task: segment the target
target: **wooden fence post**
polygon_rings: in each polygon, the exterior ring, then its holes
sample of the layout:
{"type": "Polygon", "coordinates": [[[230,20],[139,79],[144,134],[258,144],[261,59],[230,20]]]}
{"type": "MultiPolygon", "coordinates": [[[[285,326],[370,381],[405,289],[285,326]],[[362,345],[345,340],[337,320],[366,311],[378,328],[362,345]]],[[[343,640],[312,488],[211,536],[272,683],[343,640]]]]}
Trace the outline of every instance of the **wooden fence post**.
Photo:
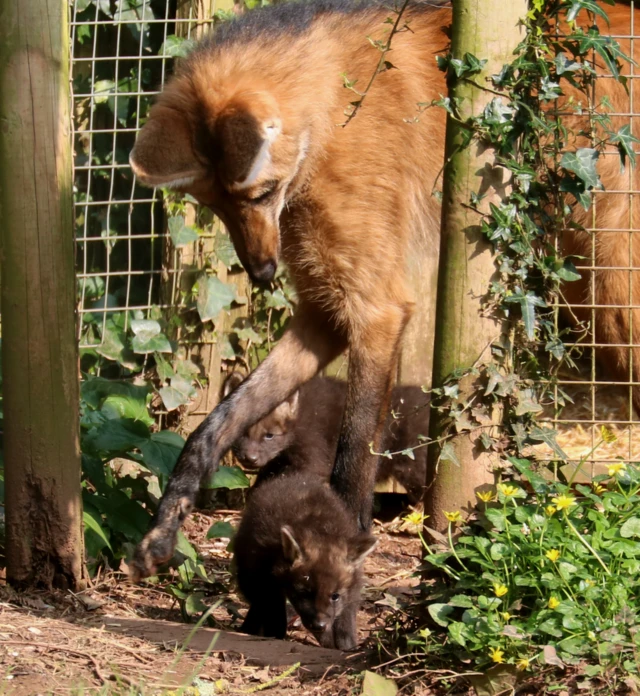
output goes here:
{"type": "Polygon", "coordinates": [[[2,244],[2,362],[4,382],[4,450],[6,485],[6,540],[8,581],[19,586],[53,586],[78,588],[83,585],[83,549],[78,407],[79,399],[75,314],[76,288],[74,258],[69,91],[69,37],[67,0],[6,0],[0,12],[0,232],[2,244]]]}
{"type": "MultiPolygon", "coordinates": [[[[446,149],[447,164],[444,171],[442,224],[434,353],[433,387],[440,387],[455,369],[468,368],[491,359],[490,346],[501,335],[500,323],[481,314],[482,303],[496,270],[490,245],[480,232],[481,215],[470,207],[471,193],[484,194],[480,207],[481,211],[488,211],[490,202],[499,202],[506,192],[508,172],[496,164],[493,150],[474,141],[467,147],[460,149],[464,128],[459,121],[449,117],[447,122],[446,149]]],[[[457,0],[453,4],[452,57],[462,60],[467,53],[487,62],[480,73],[469,79],[456,79],[449,96],[456,101],[461,121],[480,113],[497,94],[482,88],[492,86],[488,79],[512,59],[514,50],[522,37],[519,21],[527,12],[527,0],[457,0]]],[[[439,461],[440,448],[430,447],[425,511],[430,517],[428,525],[437,529],[446,528],[447,522],[441,511],[453,511],[473,506],[476,500],[475,493],[479,486],[491,480],[494,460],[480,444],[478,431],[460,433],[450,441],[452,457],[458,460],[459,466],[448,458],[439,461]]],[[[447,420],[433,413],[429,435],[436,440],[444,434],[447,420]]],[[[461,397],[474,393],[475,380],[471,376],[461,382],[461,397]]],[[[499,414],[494,414],[494,422],[498,422],[499,414]]]]}

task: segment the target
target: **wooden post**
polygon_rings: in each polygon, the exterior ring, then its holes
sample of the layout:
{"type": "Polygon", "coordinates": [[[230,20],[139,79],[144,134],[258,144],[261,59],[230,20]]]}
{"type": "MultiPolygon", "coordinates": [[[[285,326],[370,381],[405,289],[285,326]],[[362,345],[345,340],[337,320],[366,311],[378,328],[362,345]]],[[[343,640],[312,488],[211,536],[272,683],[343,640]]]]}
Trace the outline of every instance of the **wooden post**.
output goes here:
{"type": "MultiPolygon", "coordinates": [[[[505,193],[508,173],[495,163],[494,152],[474,141],[468,147],[459,149],[464,127],[450,116],[447,121],[446,154],[448,162],[444,173],[442,227],[438,284],[433,382],[439,388],[455,369],[466,368],[491,360],[490,345],[500,336],[500,323],[481,314],[482,302],[496,271],[490,246],[480,231],[481,216],[470,207],[471,193],[484,194],[480,210],[488,211],[490,202],[498,202],[505,193]]],[[[514,50],[521,38],[520,20],[527,12],[527,0],[457,0],[453,4],[452,53],[454,58],[463,59],[466,53],[488,60],[481,73],[467,80],[456,79],[450,94],[457,102],[461,120],[480,113],[496,94],[481,88],[491,86],[488,77],[499,72],[504,63],[511,62],[514,50]]],[[[459,510],[475,505],[477,488],[491,480],[494,460],[480,444],[478,430],[458,435],[450,441],[458,465],[449,460],[439,460],[440,448],[430,447],[425,512],[430,515],[428,525],[437,529],[445,528],[448,523],[441,512],[459,510]]],[[[445,421],[433,412],[429,435],[436,440],[445,433],[445,421]]],[[[467,378],[461,384],[462,398],[475,392],[474,378],[467,378]]],[[[499,414],[494,414],[494,422],[499,422],[499,414]]]]}
{"type": "Polygon", "coordinates": [[[7,579],[16,586],[79,587],[83,585],[83,548],[79,437],[79,400],[75,313],[76,290],[75,286],[69,93],[69,37],[67,0],[6,0],[0,13],[0,221],[2,248],[2,361],[4,384],[4,452],[5,464],[7,579]]]}

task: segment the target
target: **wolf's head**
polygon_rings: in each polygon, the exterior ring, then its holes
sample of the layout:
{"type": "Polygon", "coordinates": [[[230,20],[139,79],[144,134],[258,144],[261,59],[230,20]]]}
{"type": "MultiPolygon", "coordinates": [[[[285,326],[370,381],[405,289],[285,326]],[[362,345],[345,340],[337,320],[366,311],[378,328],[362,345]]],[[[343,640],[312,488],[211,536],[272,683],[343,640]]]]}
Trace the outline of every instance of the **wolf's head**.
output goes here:
{"type": "Polygon", "coordinates": [[[359,600],[362,566],[364,559],[375,547],[376,539],[367,533],[360,533],[350,538],[338,539],[320,535],[308,528],[294,532],[290,526],[282,526],[281,537],[285,564],[281,574],[287,597],[300,616],[303,624],[316,638],[322,646],[334,647],[333,624],[348,605],[359,600]]]}
{"type": "MultiPolygon", "coordinates": [[[[295,430],[299,409],[299,392],[295,391],[290,397],[280,404],[270,413],[247,430],[234,444],[232,449],[235,456],[247,469],[259,469],[263,467],[292,445],[295,438],[295,430]]],[[[223,391],[225,397],[235,389],[244,379],[235,372],[229,375],[225,381],[223,391]]]]}
{"type": "Polygon", "coordinates": [[[280,249],[279,218],[284,205],[293,196],[302,179],[301,173],[309,145],[309,130],[299,119],[287,118],[270,89],[258,78],[220,79],[214,59],[205,57],[189,62],[160,95],[138,136],[130,157],[131,166],[138,179],[145,185],[172,188],[188,193],[219,216],[228,229],[241,262],[254,280],[265,281],[272,279],[278,264],[280,249]]]}

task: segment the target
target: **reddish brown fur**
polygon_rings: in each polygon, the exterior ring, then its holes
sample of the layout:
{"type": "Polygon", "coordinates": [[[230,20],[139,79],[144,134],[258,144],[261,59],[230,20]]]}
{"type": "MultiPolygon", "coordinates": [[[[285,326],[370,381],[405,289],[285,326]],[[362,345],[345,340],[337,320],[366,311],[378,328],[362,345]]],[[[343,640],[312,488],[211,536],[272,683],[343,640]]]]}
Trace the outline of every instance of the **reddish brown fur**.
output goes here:
{"type": "MultiPolygon", "coordinates": [[[[342,72],[365,86],[380,57],[368,39],[386,37],[389,10],[379,5],[345,14],[335,10],[323,12],[304,28],[295,29],[296,17],[305,12],[304,4],[295,3],[249,13],[241,22],[281,16],[292,27],[265,35],[249,31],[236,40],[195,51],[182,65],[159,99],[139,136],[130,161],[142,182],[184,189],[218,213],[227,226],[243,264],[255,279],[269,279],[281,257],[287,262],[301,299],[290,329],[260,368],[213,412],[188,441],[154,521],[157,531],[140,544],[133,565],[137,576],[148,574],[172,553],[177,528],[188,508],[176,501],[193,499],[200,479],[248,426],[260,419],[349,345],[350,369],[346,411],[332,481],[365,529],[368,525],[376,465],[367,445],[373,438],[377,447],[401,337],[415,301],[406,279],[405,263],[409,255],[438,248],[439,205],[430,193],[442,165],[445,119],[443,109],[429,109],[418,117],[418,105],[446,93],[446,85],[434,57],[448,45],[442,29],[450,22],[450,9],[411,6],[406,15],[410,28],[395,35],[390,57],[395,68],[378,75],[358,115],[344,128],[340,126],[354,94],[343,87],[342,72]]],[[[568,298],[585,301],[592,286],[597,305],[631,304],[627,271],[594,272],[580,285],[566,286],[568,298]]],[[[628,344],[633,314],[633,344],[640,343],[640,317],[636,310],[600,309],[596,312],[596,339],[628,344]]],[[[628,198],[597,196],[596,216],[599,227],[628,230],[628,198]]],[[[598,234],[595,263],[629,265],[626,231],[598,234]]],[[[611,346],[606,363],[617,378],[631,375],[628,348],[611,346]]],[[[567,251],[590,256],[591,235],[574,233],[564,237],[567,251]]],[[[627,5],[608,9],[614,35],[630,29],[627,5]]],[[[621,187],[617,161],[610,157],[601,172],[606,188],[621,187]]],[[[609,81],[604,89],[619,110],[629,109],[624,90],[609,81]]],[[[633,379],[640,379],[640,353],[634,348],[633,379]]],[[[631,249],[632,266],[640,266],[639,251],[631,249]]],[[[634,404],[640,406],[639,391],[635,388],[634,404]]]]}

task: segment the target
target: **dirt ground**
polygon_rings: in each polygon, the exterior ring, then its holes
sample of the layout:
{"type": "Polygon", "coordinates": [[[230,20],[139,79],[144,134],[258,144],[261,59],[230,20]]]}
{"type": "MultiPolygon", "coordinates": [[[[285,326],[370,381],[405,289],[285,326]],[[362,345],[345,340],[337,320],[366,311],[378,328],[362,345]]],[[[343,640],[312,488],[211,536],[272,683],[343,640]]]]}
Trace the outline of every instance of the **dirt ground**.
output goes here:
{"type": "MultiPolygon", "coordinates": [[[[379,653],[379,643],[369,637],[383,626],[394,596],[415,594],[417,581],[413,576],[420,560],[420,541],[399,516],[387,523],[376,522],[379,544],[366,563],[367,584],[359,620],[359,632],[364,648],[352,654],[320,648],[292,616],[287,642],[242,636],[236,632],[246,607],[234,591],[226,540],[206,540],[207,529],[216,521],[238,522],[238,512],[220,511],[213,514],[194,513],[184,532],[198,547],[211,583],[194,583],[203,594],[204,604],[216,606],[206,627],[193,634],[194,624],[185,623],[177,600],[168,591],[166,582],[153,585],[131,586],[121,569],[98,574],[91,587],[82,593],[18,595],[0,580],[0,694],[133,693],[138,694],[175,693],[177,687],[186,687],[177,692],[204,696],[216,693],[323,694],[360,694],[362,669],[371,669],[394,656],[379,653]]],[[[404,686],[402,693],[434,694],[426,684],[418,680],[404,686]]]]}

